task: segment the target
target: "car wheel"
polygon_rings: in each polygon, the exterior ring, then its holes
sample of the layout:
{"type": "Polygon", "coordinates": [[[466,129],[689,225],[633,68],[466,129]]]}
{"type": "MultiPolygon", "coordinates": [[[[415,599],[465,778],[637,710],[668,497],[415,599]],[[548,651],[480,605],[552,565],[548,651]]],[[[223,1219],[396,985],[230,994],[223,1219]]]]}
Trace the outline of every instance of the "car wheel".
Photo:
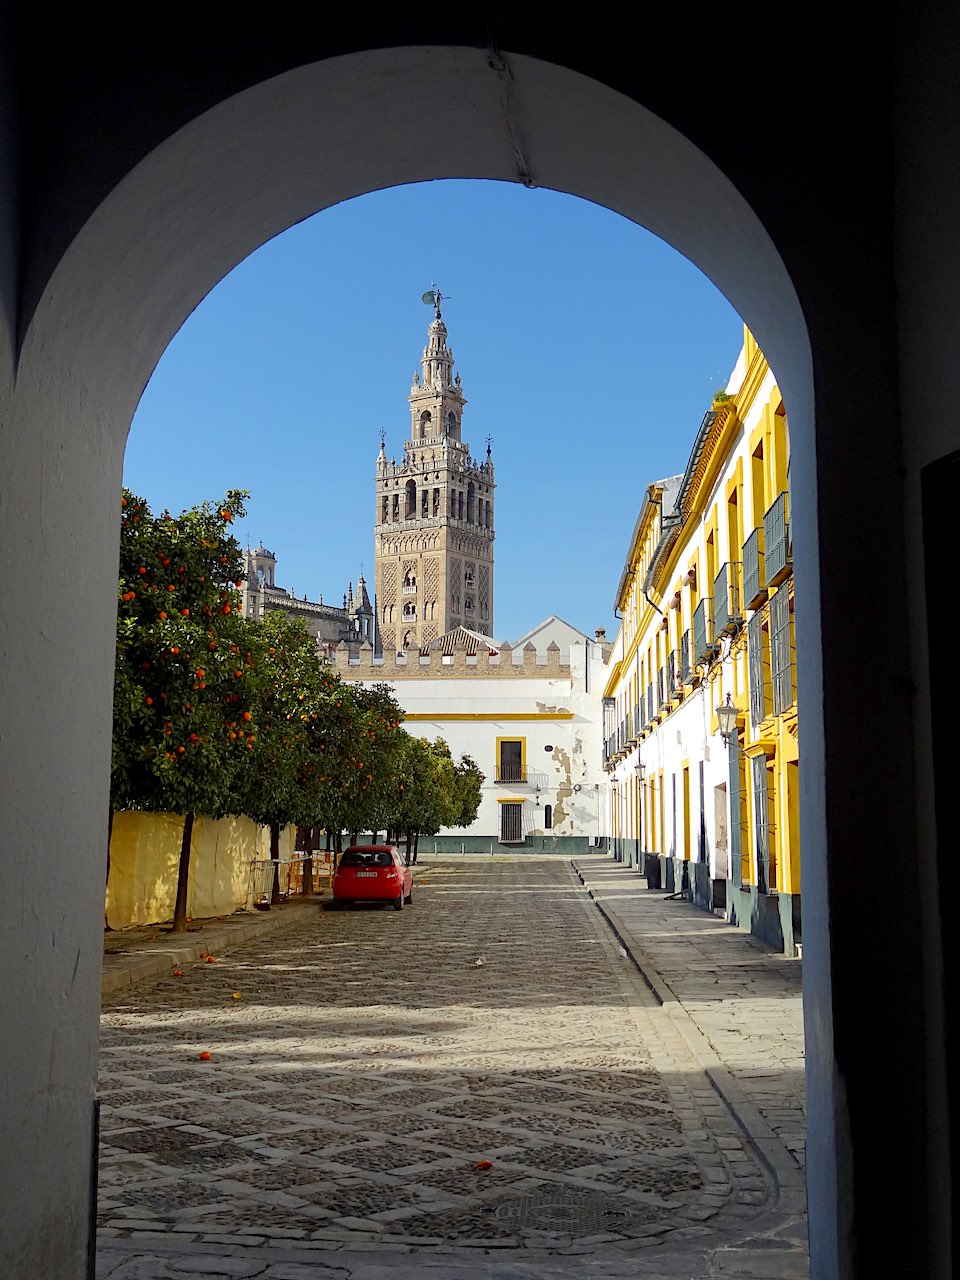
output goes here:
{"type": "Polygon", "coordinates": [[[412,905],[413,901],[413,888],[412,885],[409,894],[404,898],[404,902],[408,905],[412,905]]]}
{"type": "Polygon", "coordinates": [[[404,904],[404,898],[402,894],[393,900],[393,906],[396,911],[402,911],[404,904]]]}

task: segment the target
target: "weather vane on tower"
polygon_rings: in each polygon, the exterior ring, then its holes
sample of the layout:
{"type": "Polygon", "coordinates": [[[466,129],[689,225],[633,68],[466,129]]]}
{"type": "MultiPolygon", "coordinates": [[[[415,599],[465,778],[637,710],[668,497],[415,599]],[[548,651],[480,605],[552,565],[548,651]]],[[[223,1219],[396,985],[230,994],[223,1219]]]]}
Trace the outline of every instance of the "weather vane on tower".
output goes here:
{"type": "Polygon", "coordinates": [[[422,294],[422,302],[426,305],[432,305],[435,309],[435,315],[437,320],[441,320],[441,303],[443,300],[443,296],[438,288],[434,285],[431,290],[427,291],[422,294]]]}

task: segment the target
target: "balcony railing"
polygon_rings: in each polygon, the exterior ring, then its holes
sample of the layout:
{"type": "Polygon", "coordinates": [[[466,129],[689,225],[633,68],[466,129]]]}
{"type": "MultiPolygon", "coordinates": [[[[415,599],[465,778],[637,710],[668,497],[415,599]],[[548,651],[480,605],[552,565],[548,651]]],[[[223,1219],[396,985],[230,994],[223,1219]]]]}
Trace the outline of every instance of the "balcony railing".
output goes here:
{"type": "Polygon", "coordinates": [[[655,704],[654,685],[652,681],[647,685],[646,700],[646,706],[647,712],[646,719],[648,723],[652,722],[656,713],[655,704]]]}
{"type": "Polygon", "coordinates": [[[495,783],[525,783],[527,779],[525,770],[521,765],[508,762],[499,762],[496,767],[495,783]]]}
{"type": "Polygon", "coordinates": [[[659,668],[657,675],[657,708],[658,712],[665,707],[667,700],[666,680],[664,668],[659,668]]]}
{"type": "Polygon", "coordinates": [[[693,617],[693,649],[692,656],[694,664],[706,664],[718,654],[713,611],[713,599],[705,597],[699,603],[693,617]]]}
{"type": "Polygon", "coordinates": [[[770,602],[770,634],[773,713],[777,715],[784,714],[796,701],[794,682],[794,651],[790,623],[790,604],[788,590],[783,588],[775,593],[770,602]]]}
{"type": "Polygon", "coordinates": [[[401,588],[402,594],[405,596],[416,595],[417,590],[417,586],[415,583],[411,584],[404,583],[401,588]]]}
{"type": "Polygon", "coordinates": [[[682,635],[678,655],[678,672],[680,681],[685,685],[690,683],[691,673],[690,631],[686,630],[682,635]]]}
{"type": "Polygon", "coordinates": [[[787,508],[787,494],[783,491],[764,515],[763,523],[764,535],[766,584],[768,588],[778,586],[792,571],[792,555],[789,534],[789,526],[787,508]]]}
{"type": "Polygon", "coordinates": [[[667,668],[668,700],[675,700],[682,691],[682,683],[679,676],[679,650],[673,650],[668,655],[667,668]]]}
{"type": "Polygon", "coordinates": [[[750,714],[752,726],[756,728],[767,716],[769,708],[769,692],[770,676],[767,637],[763,627],[763,614],[755,613],[747,624],[749,691],[750,714]]]}
{"type": "Polygon", "coordinates": [[[748,609],[755,609],[766,600],[768,594],[765,583],[764,570],[763,531],[759,526],[752,532],[743,546],[743,606],[748,609]]]}
{"type": "Polygon", "coordinates": [[[742,625],[743,616],[741,582],[742,566],[741,562],[728,562],[721,567],[714,584],[715,620],[716,634],[733,633],[742,625]]]}

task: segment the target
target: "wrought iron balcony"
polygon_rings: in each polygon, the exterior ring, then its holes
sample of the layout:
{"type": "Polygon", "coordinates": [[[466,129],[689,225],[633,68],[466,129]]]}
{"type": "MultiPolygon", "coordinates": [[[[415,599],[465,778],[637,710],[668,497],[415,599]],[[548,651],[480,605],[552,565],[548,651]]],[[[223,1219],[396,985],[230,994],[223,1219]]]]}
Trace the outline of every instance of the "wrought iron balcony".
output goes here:
{"type": "Polygon", "coordinates": [[[781,587],[770,600],[770,639],[773,713],[777,715],[783,714],[795,703],[794,648],[790,624],[790,603],[788,590],[781,587]]]}
{"type": "Polygon", "coordinates": [[[667,672],[667,695],[669,701],[676,701],[683,691],[683,686],[679,675],[680,665],[680,659],[679,650],[675,650],[668,653],[667,672]]]}
{"type": "Polygon", "coordinates": [[[792,550],[790,542],[786,492],[782,492],[764,515],[763,526],[764,534],[766,585],[768,588],[778,586],[792,572],[792,550]]]}
{"type": "Polygon", "coordinates": [[[690,631],[686,630],[682,635],[678,652],[678,673],[681,683],[685,685],[690,683],[691,675],[690,631]]]}
{"type": "Polygon", "coordinates": [[[693,646],[692,657],[695,664],[706,664],[718,655],[719,648],[716,638],[713,609],[713,599],[706,597],[699,602],[693,618],[693,646]]]}
{"type": "Polygon", "coordinates": [[[654,686],[652,681],[647,686],[646,698],[647,714],[646,718],[648,723],[653,721],[655,713],[655,707],[654,686]]]}
{"type": "Polygon", "coordinates": [[[667,702],[666,674],[663,668],[659,668],[657,675],[657,708],[658,712],[664,708],[667,702]]]}
{"type": "Polygon", "coordinates": [[[526,773],[521,764],[508,761],[497,762],[495,782],[499,784],[506,783],[523,783],[527,781],[526,773]]]}
{"type": "Polygon", "coordinates": [[[758,612],[753,615],[747,624],[749,691],[750,719],[754,729],[765,719],[769,712],[769,699],[770,669],[767,636],[763,626],[763,615],[758,612]]]}
{"type": "Polygon", "coordinates": [[[766,600],[768,593],[766,588],[764,572],[763,531],[759,526],[750,535],[743,546],[743,587],[744,607],[748,609],[756,609],[766,600]]]}
{"type": "Polygon", "coordinates": [[[743,621],[742,596],[741,586],[742,564],[738,562],[728,562],[721,567],[714,583],[715,623],[717,636],[726,633],[731,634],[738,630],[743,621]]]}

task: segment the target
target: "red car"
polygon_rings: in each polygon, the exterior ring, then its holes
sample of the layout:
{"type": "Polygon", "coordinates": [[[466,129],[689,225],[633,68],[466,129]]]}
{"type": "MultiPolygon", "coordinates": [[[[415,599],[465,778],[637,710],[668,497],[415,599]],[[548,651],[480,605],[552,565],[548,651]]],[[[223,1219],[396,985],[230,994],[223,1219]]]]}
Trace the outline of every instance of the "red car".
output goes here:
{"type": "Polygon", "coordinates": [[[350,846],[338,859],[332,885],[334,906],[355,902],[371,902],[392,903],[395,910],[400,911],[405,904],[411,905],[413,900],[413,870],[406,865],[403,857],[395,846],[383,844],[378,845],[350,846]]]}

